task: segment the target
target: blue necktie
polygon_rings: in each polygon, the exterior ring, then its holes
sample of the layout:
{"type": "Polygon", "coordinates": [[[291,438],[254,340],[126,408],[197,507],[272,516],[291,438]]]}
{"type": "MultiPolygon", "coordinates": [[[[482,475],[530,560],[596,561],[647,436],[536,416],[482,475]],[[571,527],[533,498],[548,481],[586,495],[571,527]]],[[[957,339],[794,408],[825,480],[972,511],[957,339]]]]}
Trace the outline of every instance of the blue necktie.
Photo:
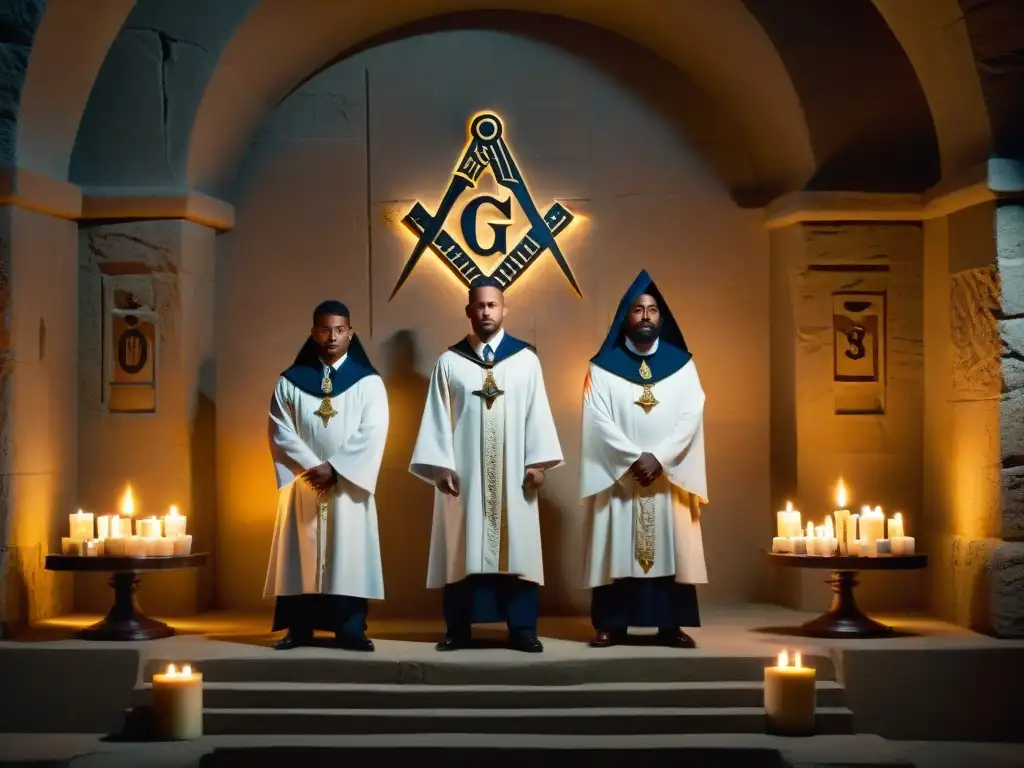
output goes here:
{"type": "Polygon", "coordinates": [[[486,344],[483,350],[483,357],[484,361],[489,363],[493,361],[494,354],[489,344],[486,344]]]}

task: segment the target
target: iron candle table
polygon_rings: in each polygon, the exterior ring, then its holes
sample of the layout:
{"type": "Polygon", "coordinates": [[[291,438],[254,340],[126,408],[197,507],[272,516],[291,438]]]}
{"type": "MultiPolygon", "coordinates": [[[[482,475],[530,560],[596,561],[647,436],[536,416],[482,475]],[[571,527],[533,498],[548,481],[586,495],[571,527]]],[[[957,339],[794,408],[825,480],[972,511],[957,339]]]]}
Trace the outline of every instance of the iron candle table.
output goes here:
{"type": "Polygon", "coordinates": [[[174,635],[174,629],[165,623],[149,618],[140,610],[136,596],[143,572],[187,569],[205,565],[207,558],[207,553],[156,557],[146,557],[47,555],[45,564],[46,570],[66,572],[108,572],[112,574],[109,583],[115,592],[113,604],[105,619],[77,633],[79,637],[86,640],[131,641],[159,639],[174,635]]]}
{"type": "Polygon", "coordinates": [[[844,556],[815,556],[775,553],[766,553],[771,560],[781,566],[809,569],[820,569],[832,571],[828,580],[833,592],[832,603],[828,612],[802,625],[800,629],[803,635],[816,637],[854,639],[887,637],[893,634],[893,628],[871,619],[860,610],[855,601],[854,590],[858,583],[856,576],[859,571],[889,571],[922,569],[928,565],[927,555],[884,555],[876,557],[844,556]]]}

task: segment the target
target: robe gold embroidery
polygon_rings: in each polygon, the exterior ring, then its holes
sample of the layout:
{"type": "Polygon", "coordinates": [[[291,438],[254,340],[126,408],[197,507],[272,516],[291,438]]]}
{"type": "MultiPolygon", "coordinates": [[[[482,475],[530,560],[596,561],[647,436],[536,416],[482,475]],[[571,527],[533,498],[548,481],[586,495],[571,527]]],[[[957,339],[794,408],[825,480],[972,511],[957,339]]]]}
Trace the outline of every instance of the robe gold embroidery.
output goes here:
{"type": "MultiPolygon", "coordinates": [[[[644,383],[642,393],[639,399],[634,403],[644,409],[645,413],[649,413],[659,402],[654,396],[652,390],[652,384],[648,383],[644,383]]],[[[639,370],[639,374],[642,379],[647,380],[651,379],[653,375],[645,359],[641,364],[639,370]]]]}
{"type": "Polygon", "coordinates": [[[330,419],[340,413],[334,409],[331,397],[333,390],[333,384],[329,374],[325,374],[321,384],[322,393],[324,396],[318,410],[313,413],[322,419],[324,427],[327,427],[330,419]]]}

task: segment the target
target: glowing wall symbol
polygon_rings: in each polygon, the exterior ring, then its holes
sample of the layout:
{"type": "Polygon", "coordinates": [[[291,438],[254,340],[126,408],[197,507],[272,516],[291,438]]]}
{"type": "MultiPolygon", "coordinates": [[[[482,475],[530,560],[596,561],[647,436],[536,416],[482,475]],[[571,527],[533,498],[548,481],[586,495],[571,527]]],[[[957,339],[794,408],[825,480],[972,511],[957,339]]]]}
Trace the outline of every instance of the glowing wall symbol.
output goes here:
{"type": "MultiPolygon", "coordinates": [[[[411,274],[421,256],[429,247],[465,285],[485,274],[467,251],[443,229],[456,200],[468,189],[475,186],[483,172],[489,169],[498,183],[510,191],[526,214],[530,227],[518,244],[508,252],[490,275],[507,289],[546,251],[550,252],[578,296],[583,295],[556,241],[557,236],[567,229],[575,217],[566,207],[556,201],[542,217],[527,188],[503,135],[503,124],[496,114],[485,112],[475,116],[469,124],[469,141],[435,214],[431,215],[422,204],[416,203],[402,221],[417,236],[418,240],[391,294],[392,299],[411,274]]],[[[480,196],[466,206],[460,221],[462,233],[468,246],[481,257],[505,252],[507,223],[490,223],[495,239],[488,249],[481,246],[476,235],[476,218],[482,205],[494,206],[508,221],[511,213],[511,199],[501,201],[489,196],[480,196]]]]}

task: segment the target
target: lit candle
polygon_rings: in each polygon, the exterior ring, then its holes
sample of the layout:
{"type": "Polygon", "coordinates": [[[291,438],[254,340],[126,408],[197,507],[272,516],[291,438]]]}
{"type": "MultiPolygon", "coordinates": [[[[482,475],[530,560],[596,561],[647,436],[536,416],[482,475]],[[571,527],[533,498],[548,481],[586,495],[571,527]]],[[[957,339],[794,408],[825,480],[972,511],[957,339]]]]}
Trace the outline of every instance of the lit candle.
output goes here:
{"type": "Polygon", "coordinates": [[[127,544],[128,538],[123,536],[112,536],[104,541],[104,555],[111,557],[124,557],[127,553],[127,544]]]}
{"type": "Polygon", "coordinates": [[[157,673],[153,675],[152,684],[153,724],[155,733],[158,739],[167,740],[192,740],[200,738],[203,734],[203,703],[202,674],[193,671],[189,665],[184,665],[180,671],[171,663],[164,674],[157,673]]]}
{"type": "Polygon", "coordinates": [[[907,536],[898,536],[891,539],[891,554],[895,556],[906,556],[915,554],[915,538],[907,536]]]}
{"type": "Polygon", "coordinates": [[[905,536],[902,514],[898,512],[888,521],[888,538],[891,539],[905,536]]]}
{"type": "Polygon", "coordinates": [[[128,557],[141,558],[148,557],[149,551],[148,538],[136,535],[134,536],[125,537],[125,555],[128,557]]]}
{"type": "Polygon", "coordinates": [[[852,556],[859,556],[858,533],[858,527],[859,515],[854,514],[850,516],[845,533],[846,545],[848,554],[852,556]]]}
{"type": "Polygon", "coordinates": [[[164,517],[164,535],[169,538],[173,538],[186,534],[186,524],[187,520],[185,516],[180,515],[179,510],[177,506],[172,505],[169,510],[168,514],[164,517]]]}
{"type": "Polygon", "coordinates": [[[785,510],[777,511],[777,537],[782,538],[790,538],[800,536],[801,530],[801,515],[798,510],[794,510],[792,502],[787,501],[785,510]]]}
{"type": "Polygon", "coordinates": [[[802,667],[800,652],[795,652],[792,666],[790,666],[788,651],[783,651],[778,655],[777,666],[765,668],[764,685],[764,705],[769,733],[783,735],[810,735],[814,732],[816,697],[816,676],[814,668],[802,667]]]}
{"type": "Polygon", "coordinates": [[[120,516],[112,521],[112,525],[111,536],[123,537],[127,538],[132,536],[132,519],[135,513],[135,500],[130,483],[126,488],[120,503],[120,516]]]}
{"type": "Polygon", "coordinates": [[[830,557],[837,554],[838,543],[832,523],[832,518],[827,517],[822,539],[819,545],[819,549],[821,556],[830,557]]]}
{"type": "Polygon", "coordinates": [[[836,507],[834,511],[835,525],[835,536],[838,540],[839,552],[843,555],[848,554],[848,548],[849,538],[847,533],[851,517],[851,513],[847,506],[847,490],[844,482],[841,477],[837,483],[836,496],[836,507]]]}
{"type": "Polygon", "coordinates": [[[161,520],[154,516],[144,519],[136,520],[136,535],[145,538],[155,538],[161,536],[161,520]]]}
{"type": "Polygon", "coordinates": [[[860,538],[865,541],[871,544],[879,539],[884,539],[885,517],[880,506],[873,509],[866,507],[862,512],[859,520],[860,528],[860,538]]]}
{"type": "Polygon", "coordinates": [[[793,543],[794,539],[787,537],[774,537],[772,545],[772,551],[775,553],[793,553],[793,543]]]}
{"type": "Polygon", "coordinates": [[[96,530],[97,534],[96,538],[100,540],[107,539],[110,535],[110,526],[112,515],[101,515],[96,518],[96,530]]]}
{"type": "Polygon", "coordinates": [[[817,545],[817,540],[815,528],[809,520],[806,525],[806,533],[805,538],[806,554],[809,556],[818,556],[817,545]]]}
{"type": "Polygon", "coordinates": [[[192,535],[183,535],[176,537],[173,541],[173,554],[177,556],[182,556],[189,555],[191,551],[192,541],[192,535]]]}
{"type": "Polygon", "coordinates": [[[164,557],[174,555],[174,550],[175,540],[164,537],[155,537],[148,540],[148,547],[149,555],[155,557],[164,557]]]}
{"type": "Polygon", "coordinates": [[[84,541],[79,539],[64,536],[61,540],[61,554],[67,556],[84,556],[84,541]]]}
{"type": "Polygon", "coordinates": [[[69,538],[80,541],[86,541],[94,538],[94,515],[91,513],[85,513],[80,509],[75,513],[69,515],[69,538]]]}

